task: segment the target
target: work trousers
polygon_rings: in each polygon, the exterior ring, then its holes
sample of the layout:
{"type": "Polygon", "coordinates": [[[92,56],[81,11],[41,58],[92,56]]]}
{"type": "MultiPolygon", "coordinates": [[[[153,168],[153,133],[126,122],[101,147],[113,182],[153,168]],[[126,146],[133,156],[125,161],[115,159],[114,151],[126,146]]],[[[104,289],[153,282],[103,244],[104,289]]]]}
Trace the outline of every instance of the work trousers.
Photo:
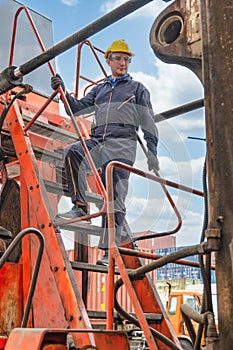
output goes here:
{"type": "MultiPolygon", "coordinates": [[[[89,167],[83,148],[80,142],[76,142],[65,149],[65,157],[64,162],[69,192],[73,203],[77,201],[87,204],[85,193],[87,189],[86,174],[89,167]]],[[[113,175],[114,202],[115,232],[116,244],[120,246],[121,240],[121,234],[124,224],[126,211],[125,202],[128,190],[128,186],[129,172],[118,168],[114,168],[113,175]]],[[[106,189],[106,182],[105,171],[108,163],[113,160],[123,162],[132,166],[132,161],[122,158],[112,159],[109,151],[100,143],[95,139],[89,139],[84,141],[88,149],[97,168],[101,168],[101,178],[104,186],[106,189]]],[[[102,217],[102,222],[103,232],[100,238],[99,244],[99,248],[104,249],[108,249],[108,227],[107,216],[105,212],[102,217]]]]}

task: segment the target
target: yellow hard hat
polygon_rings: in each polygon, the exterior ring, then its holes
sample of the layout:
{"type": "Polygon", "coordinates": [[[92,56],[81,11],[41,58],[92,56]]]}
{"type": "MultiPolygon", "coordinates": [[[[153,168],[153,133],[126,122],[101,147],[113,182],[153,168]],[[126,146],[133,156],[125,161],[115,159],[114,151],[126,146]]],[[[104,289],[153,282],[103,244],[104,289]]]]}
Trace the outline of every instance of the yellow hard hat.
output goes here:
{"type": "Polygon", "coordinates": [[[128,44],[122,39],[123,40],[119,40],[112,42],[111,46],[107,49],[104,55],[105,58],[107,58],[109,53],[112,52],[121,52],[126,53],[131,56],[134,56],[134,54],[129,48],[128,44]]]}

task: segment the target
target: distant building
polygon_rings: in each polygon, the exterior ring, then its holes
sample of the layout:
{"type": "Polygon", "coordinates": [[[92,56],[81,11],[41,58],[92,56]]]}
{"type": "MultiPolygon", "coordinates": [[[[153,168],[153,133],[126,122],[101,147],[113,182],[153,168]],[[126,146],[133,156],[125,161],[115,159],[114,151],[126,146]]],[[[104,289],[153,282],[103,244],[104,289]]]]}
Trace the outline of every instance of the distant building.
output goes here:
{"type": "MultiPolygon", "coordinates": [[[[160,268],[156,270],[155,279],[158,280],[186,279],[200,280],[202,279],[201,274],[199,267],[195,267],[176,264],[174,263],[170,263],[165,266],[160,268]]],[[[150,250],[156,254],[163,256],[182,249],[186,247],[176,247],[176,236],[162,236],[164,237],[151,238],[137,242],[140,249],[150,250]]],[[[147,230],[149,231],[139,232],[135,233],[135,236],[138,237],[143,236],[144,238],[151,235],[156,234],[154,231],[147,230]]],[[[184,259],[193,262],[198,263],[198,257],[197,255],[191,256],[184,259]]],[[[216,282],[215,271],[211,271],[211,282],[214,283],[216,282]]],[[[213,254],[212,265],[215,265],[215,259],[213,254]]]]}
{"type": "MultiPolygon", "coordinates": [[[[197,279],[202,279],[200,268],[198,267],[189,266],[181,265],[174,263],[170,263],[156,270],[156,280],[161,280],[182,279],[180,278],[192,279],[196,280],[197,279]]],[[[172,248],[168,248],[156,249],[155,253],[162,256],[181,250],[186,247],[170,247],[172,248]]],[[[183,259],[189,261],[198,263],[198,255],[194,255],[183,259]]],[[[215,275],[215,271],[211,270],[211,282],[214,283],[216,282],[215,275]]]]}

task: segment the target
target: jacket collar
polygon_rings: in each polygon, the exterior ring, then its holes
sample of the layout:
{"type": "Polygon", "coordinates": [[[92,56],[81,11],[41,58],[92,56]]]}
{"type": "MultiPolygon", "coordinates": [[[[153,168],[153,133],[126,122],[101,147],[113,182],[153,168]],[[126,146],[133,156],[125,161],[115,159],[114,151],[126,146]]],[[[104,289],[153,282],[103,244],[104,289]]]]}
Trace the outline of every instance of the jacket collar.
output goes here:
{"type": "Polygon", "coordinates": [[[114,86],[115,84],[123,80],[127,80],[132,79],[129,74],[128,72],[126,75],[120,78],[113,79],[111,75],[107,77],[104,81],[106,82],[110,82],[112,86],[113,85],[114,86]]]}

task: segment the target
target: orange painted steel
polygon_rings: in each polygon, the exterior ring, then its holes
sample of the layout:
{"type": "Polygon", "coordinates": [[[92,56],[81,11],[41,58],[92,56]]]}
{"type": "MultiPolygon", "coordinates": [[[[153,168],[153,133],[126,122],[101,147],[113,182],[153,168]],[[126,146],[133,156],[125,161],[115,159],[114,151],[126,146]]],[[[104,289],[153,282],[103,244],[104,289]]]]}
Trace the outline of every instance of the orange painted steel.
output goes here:
{"type": "MultiPolygon", "coordinates": [[[[56,232],[52,224],[51,215],[45,205],[46,192],[43,182],[38,178],[38,174],[35,157],[28,137],[23,134],[23,121],[17,103],[14,103],[10,113],[7,116],[7,123],[12,136],[13,141],[20,165],[21,172],[20,177],[24,179],[30,204],[30,210],[34,214],[34,221],[43,234],[45,239],[45,247],[47,259],[43,259],[43,275],[47,276],[51,275],[50,281],[53,275],[54,282],[50,282],[58,289],[61,304],[64,309],[68,325],[72,328],[91,328],[90,322],[77,287],[71,266],[67,260],[65,250],[62,241],[58,232],[56,232]]],[[[43,276],[40,275],[39,281],[43,286],[43,276]]],[[[27,198],[22,198],[23,203],[27,202],[27,198]]],[[[94,339],[89,339],[89,342],[94,343],[94,339]]],[[[55,322],[59,322],[59,314],[55,322]]],[[[43,306],[39,302],[38,308],[43,306]]],[[[49,309],[49,303],[45,306],[49,309]]],[[[27,260],[26,264],[30,264],[27,260]]],[[[88,337],[87,333],[84,337],[88,337]]],[[[61,313],[61,319],[63,318],[61,313]]]]}
{"type": "Polygon", "coordinates": [[[8,335],[13,327],[20,327],[23,312],[22,297],[23,290],[22,285],[22,265],[20,264],[11,263],[7,262],[0,270],[0,349],[4,348],[1,343],[5,342],[6,338],[1,339],[2,334],[8,335]]]}
{"type": "Polygon", "coordinates": [[[66,345],[62,344],[47,344],[49,345],[44,345],[42,348],[42,350],[66,350],[68,349],[66,345]]]}
{"type": "Polygon", "coordinates": [[[14,349],[23,350],[48,350],[42,345],[44,344],[51,345],[55,346],[47,349],[51,350],[59,350],[68,349],[67,345],[67,338],[68,334],[74,338],[78,339],[77,345],[80,350],[88,347],[98,350],[116,350],[116,344],[118,349],[130,350],[127,334],[125,332],[117,331],[107,331],[93,330],[89,331],[85,330],[72,329],[66,330],[68,329],[29,329],[15,328],[11,333],[5,348],[5,350],[10,350],[14,349]],[[91,344],[87,342],[82,346],[82,339],[87,332],[90,338],[95,336],[96,342],[96,348],[91,344]]]}
{"type": "Polygon", "coordinates": [[[55,97],[57,95],[57,91],[54,91],[52,95],[47,100],[43,105],[36,113],[34,116],[23,129],[24,133],[26,133],[39,117],[42,113],[47,107],[55,97]]]}
{"type": "Polygon", "coordinates": [[[5,346],[6,346],[7,340],[8,339],[7,336],[1,336],[0,334],[0,350],[4,350],[5,346]]]}
{"type": "MultiPolygon", "coordinates": [[[[19,111],[19,107],[16,102],[7,115],[7,124],[10,130],[20,168],[21,197],[22,215],[22,226],[27,228],[30,224],[41,229],[45,237],[46,245],[46,249],[42,263],[43,277],[41,275],[38,281],[33,304],[33,316],[29,318],[28,326],[36,326],[44,325],[52,327],[57,326],[62,327],[67,326],[80,329],[91,328],[91,325],[77,287],[74,275],[70,265],[67,260],[65,250],[57,228],[52,225],[53,212],[47,207],[48,203],[47,196],[43,183],[37,176],[38,172],[35,158],[31,146],[30,141],[34,141],[36,136],[30,132],[30,128],[46,109],[50,103],[54,104],[53,99],[59,91],[67,110],[69,110],[74,129],[77,133],[95,178],[97,191],[102,194],[104,201],[103,208],[98,212],[89,217],[96,217],[100,215],[105,211],[106,203],[106,192],[86,146],[83,137],[85,133],[79,120],[77,125],[73,115],[68,104],[63,90],[59,87],[43,104],[36,112],[32,119],[25,127],[19,111]],[[48,297],[52,297],[56,303],[51,303],[48,297]],[[44,296],[48,287],[49,289],[48,296],[44,296]],[[58,305],[53,310],[53,305],[58,305]]],[[[23,243],[24,297],[24,302],[26,302],[31,276],[31,265],[33,265],[36,245],[33,239],[25,238],[23,243]]],[[[14,46],[16,31],[17,19],[20,12],[25,10],[34,32],[43,52],[45,50],[29,13],[26,8],[22,7],[16,13],[14,25],[10,57],[10,65],[13,61],[14,46]]],[[[78,336],[74,335],[81,345],[90,344],[95,345],[95,340],[92,333],[83,333],[80,340],[78,336]]],[[[29,97],[33,104],[36,96],[32,93],[29,97]]],[[[39,145],[43,144],[43,137],[37,137],[39,145]]],[[[55,73],[50,63],[48,65],[53,76],[55,73]]],[[[27,101],[24,107],[28,108],[27,101]]],[[[20,100],[19,103],[24,104],[20,100]]]]}
{"type": "Polygon", "coordinates": [[[28,296],[25,306],[25,308],[22,320],[21,327],[25,327],[27,326],[28,318],[30,310],[32,303],[32,299],[33,297],[36,284],[41,263],[43,251],[44,251],[44,239],[40,231],[30,227],[18,233],[14,240],[11,243],[0,259],[0,269],[1,269],[13,251],[18,246],[20,241],[27,235],[32,234],[36,236],[38,240],[39,244],[35,266],[32,275],[31,283],[30,284],[28,296]]]}

